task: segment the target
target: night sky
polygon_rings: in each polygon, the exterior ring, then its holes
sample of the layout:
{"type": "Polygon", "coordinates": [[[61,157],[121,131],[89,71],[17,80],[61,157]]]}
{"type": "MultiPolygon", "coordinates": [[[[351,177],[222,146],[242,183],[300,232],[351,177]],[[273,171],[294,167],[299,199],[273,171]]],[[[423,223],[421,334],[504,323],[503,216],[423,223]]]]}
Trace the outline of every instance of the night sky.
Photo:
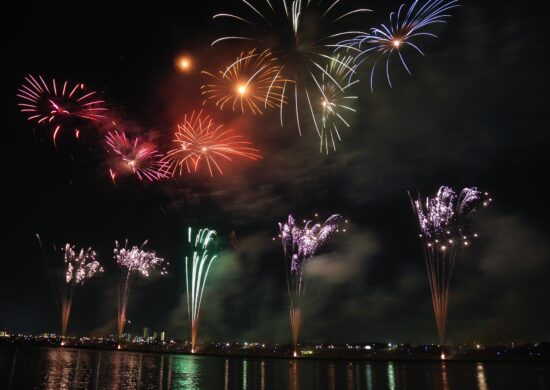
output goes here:
{"type": "MultiPolygon", "coordinates": [[[[117,268],[111,255],[115,240],[145,241],[171,263],[169,276],[134,280],[128,316],[132,333],[144,326],[168,332],[168,337],[186,337],[188,332],[183,261],[187,226],[208,226],[220,232],[221,259],[211,271],[203,303],[201,338],[289,342],[290,336],[282,248],[272,237],[290,212],[302,219],[317,212],[324,216],[339,212],[351,221],[348,233],[335,239],[310,264],[307,289],[308,303],[301,339],[311,341],[354,341],[435,342],[437,338],[421,246],[406,190],[432,195],[441,184],[454,187],[477,186],[495,197],[491,208],[474,216],[471,223],[482,238],[458,257],[452,285],[447,335],[450,341],[517,342],[549,339],[550,320],[548,279],[550,248],[546,184],[548,143],[548,77],[542,17],[527,3],[465,0],[447,25],[436,30],[441,39],[425,41],[426,57],[409,53],[412,77],[395,64],[392,90],[378,77],[374,94],[370,92],[367,67],[362,67],[358,109],[335,154],[319,155],[316,132],[310,127],[300,137],[292,121],[281,130],[276,110],[259,117],[209,109],[216,119],[240,130],[264,152],[261,162],[238,161],[214,179],[204,174],[146,185],[129,176],[112,185],[103,156],[100,133],[89,128],[78,143],[71,137],[61,138],[57,148],[52,145],[51,132],[26,120],[17,109],[16,91],[27,73],[83,82],[103,94],[117,120],[157,140],[170,140],[176,123],[187,113],[202,107],[200,70],[217,71],[243,49],[232,45],[210,48],[211,41],[227,31],[227,26],[211,20],[213,14],[242,7],[237,0],[191,2],[101,2],[18,2],[5,10],[2,31],[2,217],[0,289],[0,329],[33,333],[59,330],[59,318],[52,289],[54,271],[45,266],[35,234],[40,233],[49,264],[62,261],[62,252],[52,250],[70,242],[80,247],[94,246],[107,272],[76,291],[69,334],[103,335],[115,332],[117,268]],[[196,61],[193,74],[183,74],[174,67],[174,59],[186,52],[196,61]],[[238,240],[236,247],[229,245],[229,234],[235,229],[238,240]]],[[[366,17],[364,29],[385,21],[399,3],[392,1],[362,2],[375,11],[366,17]]]]}

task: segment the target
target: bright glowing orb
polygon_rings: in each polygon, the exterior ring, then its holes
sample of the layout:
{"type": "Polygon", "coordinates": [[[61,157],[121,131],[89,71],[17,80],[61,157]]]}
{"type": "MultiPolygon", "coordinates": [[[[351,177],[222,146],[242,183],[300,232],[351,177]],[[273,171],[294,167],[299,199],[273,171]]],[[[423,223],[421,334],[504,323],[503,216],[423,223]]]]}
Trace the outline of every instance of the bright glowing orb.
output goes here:
{"type": "Polygon", "coordinates": [[[182,56],[177,59],[176,63],[179,70],[183,72],[189,72],[192,66],[192,63],[190,58],[186,56],[182,56]]]}
{"type": "Polygon", "coordinates": [[[244,84],[240,84],[237,86],[237,90],[240,95],[245,95],[247,92],[247,86],[244,84]]]}

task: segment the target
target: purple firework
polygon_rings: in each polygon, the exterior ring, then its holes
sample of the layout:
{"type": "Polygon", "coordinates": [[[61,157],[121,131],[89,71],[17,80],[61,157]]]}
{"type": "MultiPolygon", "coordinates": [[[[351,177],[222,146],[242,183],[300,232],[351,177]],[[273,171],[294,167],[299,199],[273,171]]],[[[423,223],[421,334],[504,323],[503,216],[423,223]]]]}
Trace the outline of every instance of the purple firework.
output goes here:
{"type": "MultiPolygon", "coordinates": [[[[464,188],[459,195],[450,187],[442,186],[434,197],[422,200],[420,194],[416,200],[411,199],[412,206],[419,225],[420,235],[423,241],[426,267],[440,344],[444,344],[445,336],[448,300],[451,280],[457,249],[468,247],[471,236],[466,231],[465,226],[468,216],[482,206],[488,206],[492,201],[488,193],[484,193],[475,188],[464,188]]],[[[475,232],[472,237],[477,238],[475,232]]]]}
{"type": "Polygon", "coordinates": [[[295,218],[289,215],[287,223],[279,223],[280,233],[279,238],[281,239],[285,256],[288,262],[286,266],[287,285],[290,301],[290,305],[289,309],[290,313],[292,336],[294,350],[294,354],[297,355],[297,346],[299,333],[301,322],[301,299],[304,289],[303,279],[305,266],[308,260],[313,257],[316,253],[331,236],[336,233],[341,231],[345,232],[346,228],[339,228],[342,223],[342,218],[339,214],[334,214],[323,223],[315,223],[310,220],[303,220],[303,226],[297,225],[295,218]]]}

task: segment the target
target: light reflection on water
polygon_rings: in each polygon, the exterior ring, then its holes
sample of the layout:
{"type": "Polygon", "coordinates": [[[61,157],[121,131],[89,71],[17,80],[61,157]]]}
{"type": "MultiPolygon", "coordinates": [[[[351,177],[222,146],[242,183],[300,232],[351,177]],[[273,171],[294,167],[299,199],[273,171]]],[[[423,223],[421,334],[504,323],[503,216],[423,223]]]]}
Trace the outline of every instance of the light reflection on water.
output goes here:
{"type": "Polygon", "coordinates": [[[548,365],[533,364],[431,362],[361,362],[236,358],[229,358],[132,353],[120,351],[79,350],[64,348],[8,347],[0,346],[0,389],[50,389],[137,390],[154,389],[167,390],[222,389],[251,390],[255,389],[306,390],[320,389],[379,390],[405,390],[409,389],[440,390],[510,390],[523,389],[544,390],[550,382],[550,369],[548,365]]]}
{"type": "Polygon", "coordinates": [[[479,390],[489,390],[489,388],[487,385],[484,367],[482,363],[478,363],[476,367],[477,369],[477,376],[478,386],[479,390]]]}

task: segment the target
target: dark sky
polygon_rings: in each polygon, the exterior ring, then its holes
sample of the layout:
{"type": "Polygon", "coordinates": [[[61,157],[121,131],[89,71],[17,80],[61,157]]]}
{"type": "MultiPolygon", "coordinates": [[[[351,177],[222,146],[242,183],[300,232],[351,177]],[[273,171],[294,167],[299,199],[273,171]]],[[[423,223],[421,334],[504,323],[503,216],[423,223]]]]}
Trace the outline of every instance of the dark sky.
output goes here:
{"type": "MultiPolygon", "coordinates": [[[[47,129],[31,124],[17,111],[15,93],[27,73],[83,82],[103,93],[118,120],[159,139],[168,138],[182,115],[200,107],[200,72],[185,76],[174,69],[174,58],[183,52],[192,54],[198,69],[216,70],[240,52],[238,47],[209,48],[210,42],[228,28],[210,18],[215,13],[239,8],[239,1],[186,2],[127,2],[18,3],[5,12],[2,27],[2,188],[2,217],[0,291],[0,328],[24,332],[57,331],[59,322],[52,289],[52,271],[45,267],[35,234],[40,233],[50,263],[61,262],[61,253],[52,251],[67,242],[96,248],[107,272],[77,291],[69,331],[78,334],[106,334],[115,330],[117,272],[111,256],[114,241],[127,239],[138,244],[149,238],[149,246],[171,262],[170,276],[135,281],[128,316],[136,332],[142,325],[169,332],[170,337],[187,335],[183,259],[186,253],[185,232],[188,225],[214,227],[221,235],[223,252],[210,277],[203,305],[201,337],[287,342],[290,337],[281,245],[270,240],[290,211],[300,217],[339,212],[351,220],[350,233],[331,242],[309,268],[307,313],[302,333],[304,340],[348,340],[436,341],[436,334],[421,248],[406,191],[416,189],[431,195],[440,185],[477,186],[494,194],[493,207],[475,216],[473,224],[482,237],[471,250],[459,255],[453,280],[447,333],[451,342],[478,340],[485,342],[535,341],[549,338],[550,320],[548,279],[550,250],[546,183],[548,146],[547,99],[548,76],[542,18],[526,2],[464,1],[448,25],[438,30],[441,39],[425,42],[426,58],[409,53],[412,78],[396,65],[391,89],[379,78],[374,95],[370,92],[366,67],[361,70],[358,111],[336,152],[328,156],[318,154],[318,141],[310,128],[301,138],[291,125],[281,130],[276,111],[261,117],[222,114],[210,106],[214,116],[251,137],[265,155],[260,163],[242,162],[228,168],[224,177],[196,176],[147,186],[128,176],[113,186],[108,176],[99,136],[90,129],[80,143],[66,137],[55,149],[47,129]],[[234,228],[240,241],[236,251],[227,245],[227,238],[234,228]]],[[[375,11],[366,18],[364,29],[385,21],[398,2],[372,1],[365,4],[375,11]]]]}

